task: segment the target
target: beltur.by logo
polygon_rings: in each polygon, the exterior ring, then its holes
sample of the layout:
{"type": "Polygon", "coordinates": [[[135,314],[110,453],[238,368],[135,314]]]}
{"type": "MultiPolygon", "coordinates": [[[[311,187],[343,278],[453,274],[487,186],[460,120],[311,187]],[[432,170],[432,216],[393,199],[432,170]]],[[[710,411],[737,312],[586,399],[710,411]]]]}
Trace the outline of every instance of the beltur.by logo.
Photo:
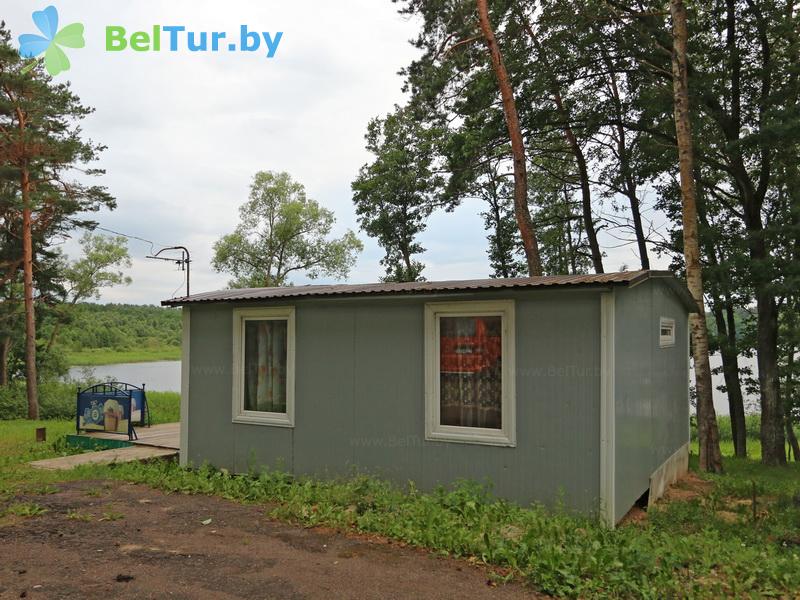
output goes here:
{"type": "MultiPolygon", "coordinates": [[[[238,32],[232,33],[221,31],[193,31],[182,25],[153,25],[150,30],[128,32],[123,25],[106,25],[105,30],[105,51],[112,52],[131,50],[137,52],[181,51],[198,52],[255,52],[261,50],[267,58],[274,58],[283,37],[283,31],[269,32],[252,29],[245,25],[240,25],[238,32]]],[[[70,62],[63,48],[81,48],[85,46],[83,23],[72,23],[59,30],[59,15],[55,6],[48,6],[44,10],[32,12],[32,20],[42,34],[24,34],[19,36],[20,54],[23,58],[34,59],[22,69],[26,73],[42,61],[51,77],[70,69],[70,62]]]]}
{"type": "MultiPolygon", "coordinates": [[[[32,19],[42,35],[32,34],[24,34],[19,36],[20,54],[23,58],[35,58],[44,52],[44,63],[49,75],[54,76],[70,68],[70,62],[62,47],[73,48],[83,48],[85,44],[83,36],[84,26],[80,23],[72,23],[59,30],[58,25],[58,12],[54,6],[49,6],[41,11],[32,12],[32,19]]],[[[24,68],[24,72],[32,69],[38,61],[33,61],[24,68]]]]}
{"type": "Polygon", "coordinates": [[[267,58],[274,58],[284,32],[279,31],[274,33],[250,30],[246,25],[240,25],[238,35],[228,36],[226,32],[214,31],[187,31],[186,26],[172,25],[153,25],[151,31],[136,31],[129,34],[123,26],[105,26],[105,50],[110,51],[122,51],[128,49],[139,52],[159,52],[163,49],[173,52],[186,49],[191,52],[209,52],[228,51],[255,52],[261,47],[263,37],[263,49],[267,58]]]}

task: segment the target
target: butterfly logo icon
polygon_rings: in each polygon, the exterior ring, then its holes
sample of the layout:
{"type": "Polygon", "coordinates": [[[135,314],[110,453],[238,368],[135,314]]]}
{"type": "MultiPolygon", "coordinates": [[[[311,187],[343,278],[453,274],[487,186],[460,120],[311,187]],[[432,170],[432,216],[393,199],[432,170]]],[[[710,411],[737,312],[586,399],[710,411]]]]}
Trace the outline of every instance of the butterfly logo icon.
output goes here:
{"type": "MultiPolygon", "coordinates": [[[[42,34],[24,34],[19,36],[20,50],[20,55],[25,58],[34,58],[44,53],[44,62],[46,69],[52,77],[70,68],[70,62],[62,47],[73,48],[84,48],[85,42],[83,35],[84,29],[83,23],[72,23],[58,31],[58,12],[54,6],[49,6],[43,10],[33,12],[32,17],[34,23],[42,34]]],[[[26,72],[33,68],[38,61],[34,61],[25,68],[26,72]]]]}

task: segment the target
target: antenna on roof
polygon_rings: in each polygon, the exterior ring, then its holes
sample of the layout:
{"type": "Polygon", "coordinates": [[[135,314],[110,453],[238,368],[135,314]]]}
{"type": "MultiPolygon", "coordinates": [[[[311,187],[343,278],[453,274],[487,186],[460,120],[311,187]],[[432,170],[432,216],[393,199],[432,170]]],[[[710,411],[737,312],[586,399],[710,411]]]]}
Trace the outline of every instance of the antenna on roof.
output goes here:
{"type": "Polygon", "coordinates": [[[186,272],[186,296],[190,296],[190,254],[187,248],[183,246],[173,246],[169,247],[163,248],[153,255],[149,255],[145,258],[161,260],[172,262],[181,267],[181,270],[186,272]],[[170,250],[181,250],[181,258],[176,258],[164,257],[160,256],[161,253],[170,250]]]}

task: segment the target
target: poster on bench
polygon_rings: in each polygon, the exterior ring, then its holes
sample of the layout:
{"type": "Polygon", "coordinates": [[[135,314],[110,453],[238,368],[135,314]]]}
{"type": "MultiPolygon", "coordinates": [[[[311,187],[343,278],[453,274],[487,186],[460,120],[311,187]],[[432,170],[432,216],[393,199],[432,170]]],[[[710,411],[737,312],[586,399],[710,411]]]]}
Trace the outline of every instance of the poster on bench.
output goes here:
{"type": "Polygon", "coordinates": [[[89,395],[79,399],[79,429],[127,434],[129,430],[130,410],[130,398],[118,397],[105,397],[94,395],[89,395]]]}

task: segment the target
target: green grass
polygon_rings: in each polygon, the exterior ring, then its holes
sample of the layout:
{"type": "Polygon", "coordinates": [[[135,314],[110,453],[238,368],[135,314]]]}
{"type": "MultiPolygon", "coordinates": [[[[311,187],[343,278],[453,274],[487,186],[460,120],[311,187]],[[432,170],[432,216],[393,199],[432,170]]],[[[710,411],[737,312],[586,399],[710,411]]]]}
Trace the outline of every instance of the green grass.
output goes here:
{"type": "Polygon", "coordinates": [[[152,424],[174,423],[180,421],[180,394],[176,392],[162,392],[148,391],[146,395],[151,412],[152,424]]]}
{"type": "Polygon", "coordinates": [[[41,515],[47,512],[47,509],[33,502],[14,502],[7,507],[3,512],[3,515],[13,515],[23,517],[33,517],[41,515]]]}
{"type": "MultiPolygon", "coordinates": [[[[747,457],[756,461],[761,460],[760,427],[760,414],[748,414],[745,418],[747,457]]],[[[734,448],[731,425],[731,418],[727,415],[719,415],[717,418],[720,440],[720,447],[722,455],[732,457],[734,456],[734,448]]],[[[692,420],[693,425],[692,430],[692,452],[696,455],[698,451],[694,416],[692,420]]],[[[800,428],[796,424],[795,429],[795,434],[800,438],[800,428]]],[[[786,450],[789,457],[789,446],[787,441],[786,450]]]]}
{"type": "Polygon", "coordinates": [[[65,443],[66,433],[74,433],[74,423],[70,421],[58,420],[31,421],[25,420],[0,421],[0,503],[21,494],[41,494],[53,492],[52,484],[59,481],[82,478],[82,473],[75,471],[62,472],[31,469],[27,463],[35,460],[65,456],[76,452],[65,443]],[[35,442],[35,431],[37,427],[46,427],[48,442],[35,442]]]}
{"type": "MultiPolygon", "coordinates": [[[[643,522],[623,525],[613,530],[562,509],[547,509],[540,506],[522,507],[494,498],[487,488],[470,481],[424,494],[411,484],[400,487],[370,477],[358,476],[329,481],[293,477],[273,470],[236,476],[207,466],[184,470],[173,462],[131,463],[112,466],[91,466],[63,473],[33,471],[23,462],[65,451],[60,441],[37,445],[33,440],[34,422],[0,422],[0,489],[6,489],[5,509],[17,502],[36,503],[32,498],[14,499],[19,493],[48,493],[57,479],[117,479],[145,484],[173,493],[214,495],[240,502],[263,505],[272,517],[306,526],[320,525],[382,535],[441,554],[464,557],[496,568],[495,579],[516,578],[543,592],[565,597],[760,597],[772,595],[790,597],[800,588],[800,507],[794,496],[800,492],[800,465],[792,464],[783,468],[766,468],[751,460],[725,459],[726,475],[709,477],[712,487],[691,500],[657,504],[643,522]],[[757,516],[753,519],[752,494],[755,483],[757,516]]],[[[47,422],[50,440],[70,430],[68,424],[47,422]]]]}
{"type": "Polygon", "coordinates": [[[144,362],[171,360],[181,360],[181,348],[174,346],[151,347],[129,350],[117,350],[109,348],[96,348],[79,351],[67,351],[67,359],[70,366],[94,366],[123,363],[144,362]]]}

